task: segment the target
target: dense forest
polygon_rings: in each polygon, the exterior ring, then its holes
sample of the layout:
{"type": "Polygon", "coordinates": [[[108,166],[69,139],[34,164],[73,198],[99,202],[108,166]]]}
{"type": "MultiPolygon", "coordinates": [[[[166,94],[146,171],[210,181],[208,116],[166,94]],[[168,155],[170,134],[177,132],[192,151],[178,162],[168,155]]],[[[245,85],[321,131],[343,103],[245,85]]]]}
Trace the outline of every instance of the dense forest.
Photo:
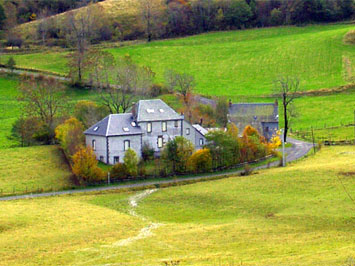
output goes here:
{"type": "MultiPolygon", "coordinates": [[[[119,41],[145,38],[149,41],[153,39],[166,38],[196,34],[211,31],[227,30],[284,25],[300,25],[312,23],[323,23],[349,20],[354,18],[355,0],[138,0],[135,7],[135,15],[117,14],[109,16],[101,16],[105,10],[99,10],[95,7],[95,12],[91,12],[90,16],[86,15],[87,25],[91,25],[90,32],[91,40],[96,42],[110,40],[119,41]],[[93,16],[97,16],[96,20],[93,16]]],[[[6,0],[0,7],[0,26],[8,30],[21,23],[37,20],[81,6],[87,5],[99,1],[54,0],[35,0],[31,1],[21,0],[6,0]]],[[[46,44],[48,39],[50,44],[66,46],[65,35],[67,23],[47,19],[37,25],[37,35],[30,38],[46,44]],[[52,39],[59,39],[64,40],[59,42],[52,39]]],[[[12,32],[9,36],[19,36],[12,32]]],[[[70,20],[70,14],[66,15],[70,20]]],[[[20,37],[16,37],[18,43],[20,37]]],[[[118,0],[115,4],[120,5],[118,0]]]]}

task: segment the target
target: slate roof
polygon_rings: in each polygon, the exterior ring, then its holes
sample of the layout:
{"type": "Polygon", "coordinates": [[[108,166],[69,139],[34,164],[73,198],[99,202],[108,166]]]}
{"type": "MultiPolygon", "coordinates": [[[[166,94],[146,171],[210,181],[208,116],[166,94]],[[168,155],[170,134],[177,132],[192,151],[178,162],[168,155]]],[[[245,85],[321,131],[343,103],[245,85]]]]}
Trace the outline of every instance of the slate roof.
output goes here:
{"type": "Polygon", "coordinates": [[[87,135],[106,136],[130,135],[143,134],[140,127],[136,125],[133,117],[131,113],[126,113],[124,114],[112,114],[106,117],[92,126],[83,133],[87,135]]]}
{"type": "Polygon", "coordinates": [[[179,120],[184,118],[184,117],[176,112],[164,102],[160,99],[153,99],[151,100],[140,100],[137,104],[136,108],[137,116],[136,118],[137,122],[155,121],[170,120],[179,120]]]}
{"type": "Polygon", "coordinates": [[[207,130],[200,125],[198,124],[193,124],[192,126],[200,133],[204,136],[208,133],[208,130],[207,130]]]}
{"type": "Polygon", "coordinates": [[[229,108],[229,116],[232,120],[237,119],[241,122],[278,122],[278,106],[273,103],[240,103],[236,104],[231,104],[229,108]]]}

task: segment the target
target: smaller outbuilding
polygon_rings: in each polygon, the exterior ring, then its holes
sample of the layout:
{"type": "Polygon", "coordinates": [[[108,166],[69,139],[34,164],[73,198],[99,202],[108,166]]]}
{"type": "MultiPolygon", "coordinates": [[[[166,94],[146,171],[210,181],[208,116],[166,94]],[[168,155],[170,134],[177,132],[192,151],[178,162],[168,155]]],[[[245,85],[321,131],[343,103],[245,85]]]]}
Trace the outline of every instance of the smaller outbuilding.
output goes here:
{"type": "Polygon", "coordinates": [[[277,100],[273,103],[241,103],[233,104],[230,100],[229,105],[229,109],[228,120],[236,125],[240,131],[240,135],[244,129],[248,124],[255,128],[268,140],[269,140],[275,135],[279,128],[278,102],[277,100]]]}

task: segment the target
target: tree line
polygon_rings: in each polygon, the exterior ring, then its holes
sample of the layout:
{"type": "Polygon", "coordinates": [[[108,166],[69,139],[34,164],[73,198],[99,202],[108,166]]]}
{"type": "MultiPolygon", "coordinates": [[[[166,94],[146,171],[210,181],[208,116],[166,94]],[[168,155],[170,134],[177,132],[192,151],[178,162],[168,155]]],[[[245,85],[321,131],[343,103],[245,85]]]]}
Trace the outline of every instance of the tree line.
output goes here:
{"type": "MultiPolygon", "coordinates": [[[[354,0],[139,0],[133,8],[137,9],[134,15],[121,14],[115,17],[101,16],[105,11],[98,6],[90,4],[97,1],[90,1],[89,8],[91,14],[86,19],[88,23],[85,27],[90,30],[90,42],[96,42],[112,40],[117,41],[132,40],[146,38],[148,42],[153,39],[168,38],[195,34],[212,31],[218,31],[260,27],[287,25],[299,25],[311,23],[322,23],[348,20],[354,17],[355,4],[354,0]]],[[[47,17],[53,12],[58,12],[71,9],[81,3],[81,5],[87,5],[89,1],[62,0],[48,1],[43,0],[31,1],[7,1],[4,6],[0,6],[0,27],[5,27],[9,30],[19,23],[47,17]]],[[[83,13],[88,11],[75,12],[68,12],[65,21],[58,21],[53,17],[43,20],[37,24],[37,36],[31,36],[44,44],[51,45],[70,46],[67,29],[74,17],[80,17],[83,22],[83,13]],[[53,41],[58,39],[63,41],[53,41]]],[[[16,35],[13,31],[8,36],[16,35]]]]}

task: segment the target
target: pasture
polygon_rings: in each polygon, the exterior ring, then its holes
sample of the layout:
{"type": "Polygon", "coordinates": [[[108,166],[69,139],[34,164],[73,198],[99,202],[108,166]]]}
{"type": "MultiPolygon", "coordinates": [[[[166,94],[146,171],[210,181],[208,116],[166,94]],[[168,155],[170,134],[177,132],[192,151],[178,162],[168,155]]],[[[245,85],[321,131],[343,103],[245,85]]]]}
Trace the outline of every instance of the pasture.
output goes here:
{"type": "Polygon", "coordinates": [[[14,193],[23,194],[31,192],[44,191],[60,190],[71,187],[70,180],[71,172],[58,146],[36,146],[32,147],[17,148],[5,149],[1,149],[0,168],[0,194],[1,196],[14,193]]]}
{"type": "Polygon", "coordinates": [[[286,168],[278,168],[260,171],[250,176],[242,177],[235,177],[183,186],[148,191],[87,194],[5,202],[0,202],[0,254],[4,265],[113,265],[118,264],[145,265],[211,265],[347,265],[355,259],[354,204],[348,195],[355,195],[354,169],[355,163],[354,149],[350,147],[329,147],[323,149],[318,153],[286,168]]]}
{"type": "MultiPolygon", "coordinates": [[[[343,36],[355,26],[349,24],[336,24],[334,25],[315,25],[303,27],[281,27],[210,33],[203,34],[184,38],[154,41],[150,43],[133,45],[124,47],[106,49],[116,57],[130,55],[134,61],[142,65],[150,66],[156,74],[156,81],[161,83],[164,79],[164,73],[168,69],[189,73],[195,77],[197,85],[196,92],[206,95],[224,95],[228,97],[249,96],[257,96],[270,94],[274,86],[273,82],[280,74],[300,77],[302,90],[313,90],[336,87],[346,83],[343,79],[343,57],[347,57],[354,61],[354,48],[342,42],[343,36]]],[[[41,54],[33,54],[15,55],[17,66],[57,72],[63,74],[68,72],[66,67],[67,53],[48,52],[41,54]]]]}

